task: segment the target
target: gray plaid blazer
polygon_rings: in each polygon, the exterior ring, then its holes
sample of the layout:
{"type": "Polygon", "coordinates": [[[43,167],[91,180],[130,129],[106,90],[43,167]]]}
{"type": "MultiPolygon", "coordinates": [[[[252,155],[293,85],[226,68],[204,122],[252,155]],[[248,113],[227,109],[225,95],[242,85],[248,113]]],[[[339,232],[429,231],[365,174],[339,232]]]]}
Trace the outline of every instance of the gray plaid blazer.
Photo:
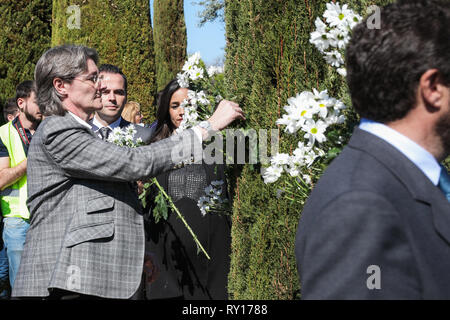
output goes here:
{"type": "Polygon", "coordinates": [[[38,296],[44,297],[49,295],[51,288],[58,288],[84,294],[110,298],[130,298],[137,290],[142,276],[144,256],[144,235],[142,210],[138,200],[129,182],[149,178],[168,170],[181,159],[192,156],[194,142],[199,142],[192,130],[187,130],[180,134],[147,146],[136,148],[119,147],[97,138],[91,130],[79,123],[67,113],[64,117],[54,116],[45,119],[34,134],[28,155],[28,202],[31,218],[21,262],[12,293],[14,297],[38,296]],[[179,159],[172,159],[171,154],[178,155],[179,159]]]}

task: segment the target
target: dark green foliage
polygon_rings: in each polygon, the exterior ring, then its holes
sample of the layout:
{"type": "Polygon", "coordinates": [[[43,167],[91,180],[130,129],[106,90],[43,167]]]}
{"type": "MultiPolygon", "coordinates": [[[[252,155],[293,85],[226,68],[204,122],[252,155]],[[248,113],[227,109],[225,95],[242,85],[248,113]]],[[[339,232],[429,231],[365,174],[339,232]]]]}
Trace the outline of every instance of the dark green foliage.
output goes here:
{"type": "MultiPolygon", "coordinates": [[[[51,31],[50,27],[51,21],[51,0],[0,0],[0,19],[1,23],[0,32],[0,115],[6,99],[15,95],[15,88],[21,81],[33,79],[35,64],[44,51],[50,47],[50,41],[51,31]]],[[[3,116],[0,116],[0,123],[3,123],[3,116]]]]}
{"type": "MultiPolygon", "coordinates": [[[[302,91],[314,88],[321,90],[328,89],[329,95],[340,99],[347,105],[351,105],[345,82],[332,68],[327,65],[321,55],[309,41],[310,33],[315,29],[314,22],[317,16],[322,15],[328,1],[305,1],[289,0],[283,1],[247,0],[243,1],[227,0],[225,8],[227,46],[226,50],[227,58],[225,66],[228,96],[234,96],[246,114],[247,120],[244,127],[256,129],[265,129],[276,128],[275,121],[280,118],[288,98],[302,91]]],[[[229,279],[229,291],[231,299],[295,299],[300,297],[300,286],[297,273],[294,251],[295,235],[302,207],[307,196],[300,203],[287,200],[287,194],[280,194],[280,190],[285,188],[284,182],[265,185],[258,166],[245,165],[241,172],[235,168],[235,174],[232,238],[232,258],[229,279]]],[[[280,152],[292,152],[299,138],[288,135],[280,130],[280,152]]],[[[364,15],[363,9],[372,4],[382,5],[389,1],[341,1],[364,15]]],[[[347,113],[348,123],[344,138],[347,139],[358,118],[351,110],[347,113]]],[[[329,161],[340,151],[334,149],[317,167],[322,169],[318,172],[312,172],[313,176],[318,177],[329,161]]]]}
{"type": "Polygon", "coordinates": [[[176,75],[181,69],[186,59],[187,36],[184,15],[183,0],[154,0],[153,6],[154,8],[154,39],[157,85],[158,91],[163,89],[169,81],[176,77],[176,75]]]}
{"type": "Polygon", "coordinates": [[[149,0],[123,0],[119,1],[111,0],[106,1],[94,0],[89,1],[81,0],[53,0],[53,7],[52,46],[68,43],[82,44],[94,48],[99,52],[100,63],[107,63],[119,66],[128,78],[128,99],[139,102],[145,118],[145,122],[149,122],[155,118],[154,98],[156,93],[153,39],[150,17],[149,0]],[[69,7],[76,5],[80,7],[80,29],[67,27],[73,25],[76,12],[72,11],[67,11],[69,7]]]}

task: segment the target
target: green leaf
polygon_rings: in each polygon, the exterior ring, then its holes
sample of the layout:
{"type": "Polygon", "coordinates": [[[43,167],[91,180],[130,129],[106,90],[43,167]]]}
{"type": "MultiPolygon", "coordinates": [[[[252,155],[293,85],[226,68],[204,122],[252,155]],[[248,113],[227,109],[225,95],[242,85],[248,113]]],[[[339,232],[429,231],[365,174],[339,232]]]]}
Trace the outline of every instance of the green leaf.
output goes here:
{"type": "Polygon", "coordinates": [[[153,210],[153,215],[155,219],[155,221],[157,224],[160,220],[162,218],[167,221],[168,215],[168,207],[165,199],[162,193],[160,191],[155,198],[155,206],[153,210]]]}

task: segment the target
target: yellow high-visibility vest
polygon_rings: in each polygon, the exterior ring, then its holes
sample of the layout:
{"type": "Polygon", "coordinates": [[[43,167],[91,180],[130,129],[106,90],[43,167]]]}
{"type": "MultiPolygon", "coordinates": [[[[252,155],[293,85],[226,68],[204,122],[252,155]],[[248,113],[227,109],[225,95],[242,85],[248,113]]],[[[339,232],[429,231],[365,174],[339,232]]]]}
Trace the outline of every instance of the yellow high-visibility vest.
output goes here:
{"type": "MultiPolygon", "coordinates": [[[[29,219],[30,214],[26,204],[27,198],[27,176],[25,175],[13,184],[0,192],[2,213],[4,217],[19,217],[25,219],[29,219]]],[[[20,164],[26,157],[20,136],[16,129],[12,126],[12,120],[6,124],[0,127],[0,138],[8,150],[11,168],[20,164]]]]}

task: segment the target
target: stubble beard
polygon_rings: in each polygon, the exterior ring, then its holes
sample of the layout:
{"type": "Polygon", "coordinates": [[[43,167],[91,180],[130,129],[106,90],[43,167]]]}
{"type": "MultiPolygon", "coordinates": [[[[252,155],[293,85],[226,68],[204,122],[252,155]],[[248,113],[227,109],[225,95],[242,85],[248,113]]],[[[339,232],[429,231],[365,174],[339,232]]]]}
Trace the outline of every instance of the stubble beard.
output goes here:
{"type": "Polygon", "coordinates": [[[38,125],[42,120],[42,116],[39,118],[36,117],[28,112],[29,111],[24,110],[24,114],[27,120],[34,124],[34,125],[38,125]]]}
{"type": "Polygon", "coordinates": [[[448,112],[441,116],[437,122],[435,127],[435,131],[437,135],[441,140],[442,145],[444,154],[443,155],[443,159],[447,158],[450,154],[450,106],[449,104],[448,112]]]}

